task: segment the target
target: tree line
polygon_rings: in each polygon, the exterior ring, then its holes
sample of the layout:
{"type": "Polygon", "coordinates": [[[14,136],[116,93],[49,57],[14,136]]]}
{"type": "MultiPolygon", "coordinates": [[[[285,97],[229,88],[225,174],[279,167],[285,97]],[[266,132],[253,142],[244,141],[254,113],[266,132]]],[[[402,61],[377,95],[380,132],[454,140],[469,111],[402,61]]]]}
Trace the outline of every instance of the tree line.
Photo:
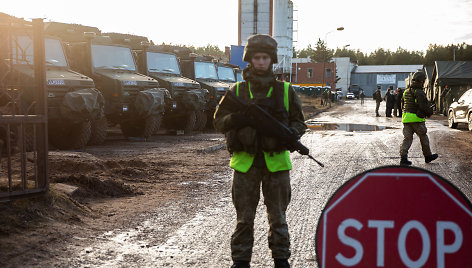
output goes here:
{"type": "Polygon", "coordinates": [[[365,53],[358,50],[353,50],[346,47],[333,49],[328,49],[325,43],[320,38],[314,47],[310,44],[307,48],[297,50],[293,57],[304,58],[310,57],[312,62],[318,62],[329,61],[334,57],[350,57],[351,62],[357,62],[358,65],[409,65],[413,64],[426,65],[433,65],[435,61],[452,61],[454,52],[456,61],[472,61],[472,46],[465,43],[445,45],[430,44],[425,54],[423,51],[410,51],[400,47],[396,51],[380,48],[371,53],[365,53]]]}

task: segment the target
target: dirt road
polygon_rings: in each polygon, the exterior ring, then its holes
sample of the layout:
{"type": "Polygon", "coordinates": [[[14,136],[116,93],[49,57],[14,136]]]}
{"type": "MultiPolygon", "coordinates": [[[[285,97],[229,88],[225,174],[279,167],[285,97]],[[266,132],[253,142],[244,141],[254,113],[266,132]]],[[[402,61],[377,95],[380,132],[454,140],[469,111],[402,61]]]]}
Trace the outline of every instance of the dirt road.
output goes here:
{"type": "MultiPolygon", "coordinates": [[[[229,240],[235,224],[235,213],[230,199],[231,173],[228,167],[221,168],[220,164],[227,163],[228,155],[222,149],[213,154],[220,160],[213,164],[196,159],[175,160],[179,167],[184,168],[187,163],[194,161],[199,163],[185,169],[195,170],[195,176],[200,178],[204,174],[205,179],[197,181],[187,174],[185,178],[171,180],[167,186],[163,185],[161,198],[166,198],[166,203],[158,198],[150,200],[131,198],[127,199],[136,207],[143,201],[143,207],[128,224],[110,230],[106,227],[115,226],[104,222],[103,232],[98,226],[96,232],[85,234],[75,233],[59,252],[47,259],[36,260],[35,265],[44,266],[93,267],[229,267],[231,263],[229,240]],[[177,192],[184,193],[184,198],[164,197],[172,191],[172,184],[177,192]],[[204,165],[214,165],[214,168],[202,169],[204,165]]],[[[313,156],[325,164],[326,168],[321,168],[309,159],[292,153],[293,166],[292,177],[292,199],[287,215],[292,245],[292,256],[290,260],[293,267],[316,267],[315,238],[316,225],[324,205],[337,188],[357,173],[383,165],[397,165],[400,160],[398,153],[402,135],[400,118],[374,117],[374,102],[368,100],[363,106],[356,99],[314,118],[309,132],[302,138],[302,142],[309,147],[313,156]],[[353,127],[352,123],[366,125],[353,127]],[[355,127],[359,131],[346,131],[355,127]]],[[[433,163],[425,164],[417,137],[415,139],[409,155],[414,165],[434,172],[452,181],[468,198],[472,199],[472,177],[470,133],[464,129],[448,130],[446,118],[438,117],[427,121],[428,131],[432,150],[440,154],[440,158],[433,163]]],[[[252,267],[273,267],[267,243],[268,226],[264,207],[261,199],[255,222],[255,242],[252,267]]],[[[212,134],[210,138],[206,135],[201,144],[202,148],[222,144],[222,135],[212,134]]],[[[150,161],[158,146],[145,153],[150,161]]],[[[123,206],[131,213],[133,206],[123,206]]],[[[136,156],[136,160],[142,160],[143,154],[136,156]]],[[[171,152],[165,152],[169,157],[173,157],[171,152]]],[[[144,181],[147,174],[141,174],[144,181]]],[[[133,150],[131,145],[127,150],[133,150]]]]}

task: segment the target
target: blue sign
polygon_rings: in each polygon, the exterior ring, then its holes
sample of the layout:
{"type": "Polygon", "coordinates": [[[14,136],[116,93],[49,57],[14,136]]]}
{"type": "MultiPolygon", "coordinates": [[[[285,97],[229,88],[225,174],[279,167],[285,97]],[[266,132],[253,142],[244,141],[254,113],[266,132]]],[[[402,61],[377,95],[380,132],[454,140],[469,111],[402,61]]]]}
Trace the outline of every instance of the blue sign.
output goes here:
{"type": "Polygon", "coordinates": [[[241,69],[243,69],[247,66],[247,62],[244,62],[243,60],[244,46],[237,46],[231,45],[231,51],[230,64],[232,64],[240,66],[241,69]]]}

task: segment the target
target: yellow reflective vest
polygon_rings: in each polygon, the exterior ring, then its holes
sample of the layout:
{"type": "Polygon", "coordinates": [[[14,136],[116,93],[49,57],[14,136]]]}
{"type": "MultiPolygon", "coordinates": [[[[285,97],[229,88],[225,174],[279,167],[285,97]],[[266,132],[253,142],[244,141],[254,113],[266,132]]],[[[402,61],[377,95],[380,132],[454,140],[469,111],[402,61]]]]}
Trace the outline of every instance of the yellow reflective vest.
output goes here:
{"type": "MultiPolygon", "coordinates": [[[[271,172],[276,172],[280,171],[291,170],[292,166],[290,158],[290,152],[286,150],[278,153],[273,153],[263,152],[267,169],[271,172]]],[[[256,155],[252,155],[244,151],[240,151],[238,152],[234,152],[230,161],[230,167],[237,171],[244,173],[248,172],[254,161],[256,155]]],[[[288,113],[289,110],[289,90],[290,82],[284,82],[284,105],[288,113]]],[[[253,96],[250,88],[250,84],[248,81],[248,86],[250,97],[253,100],[253,96]]],[[[271,87],[266,97],[269,98],[273,92],[273,88],[271,87]]],[[[239,96],[239,81],[236,86],[236,95],[239,96]]]]}
{"type": "MultiPolygon", "coordinates": [[[[418,117],[416,113],[404,112],[402,114],[402,123],[411,123],[420,122],[424,122],[426,121],[425,118],[422,118],[418,117]]],[[[405,98],[405,94],[407,91],[406,89],[403,94],[403,98],[405,98]]],[[[417,101],[415,97],[415,99],[415,104],[417,101]]]]}

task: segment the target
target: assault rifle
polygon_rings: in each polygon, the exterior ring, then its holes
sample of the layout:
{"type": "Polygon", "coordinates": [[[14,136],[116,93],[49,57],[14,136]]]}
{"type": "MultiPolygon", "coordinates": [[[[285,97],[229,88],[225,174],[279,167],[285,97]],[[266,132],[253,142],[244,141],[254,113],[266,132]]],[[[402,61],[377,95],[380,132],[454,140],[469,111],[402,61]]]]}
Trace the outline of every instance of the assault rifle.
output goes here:
{"type": "Polygon", "coordinates": [[[322,167],[324,167],[324,165],[309,154],[309,149],[299,141],[297,135],[292,132],[288,127],[276,119],[265,110],[256,104],[246,103],[239,98],[231,91],[227,91],[221,100],[220,105],[224,105],[226,107],[238,107],[233,112],[242,112],[247,116],[251,126],[255,128],[260,133],[263,135],[273,137],[283,144],[289,151],[296,151],[302,155],[306,155],[322,167]]]}

